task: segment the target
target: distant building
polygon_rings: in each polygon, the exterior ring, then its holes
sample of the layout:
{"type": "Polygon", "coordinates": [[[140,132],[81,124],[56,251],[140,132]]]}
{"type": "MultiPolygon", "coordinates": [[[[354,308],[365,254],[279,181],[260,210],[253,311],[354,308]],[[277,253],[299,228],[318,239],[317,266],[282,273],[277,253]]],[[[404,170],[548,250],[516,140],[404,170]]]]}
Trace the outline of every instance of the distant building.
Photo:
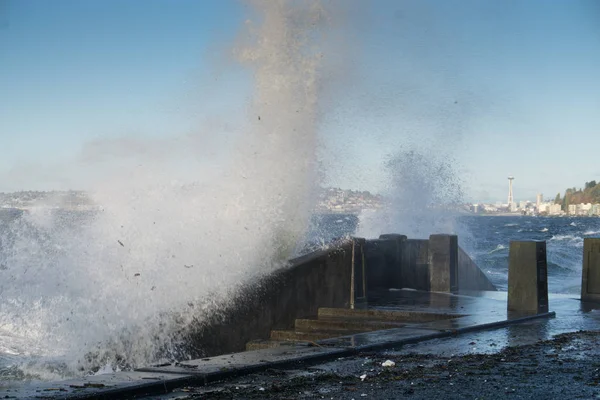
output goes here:
{"type": "Polygon", "coordinates": [[[380,196],[371,194],[367,191],[361,191],[345,190],[337,188],[329,188],[321,190],[316,208],[316,212],[322,212],[357,213],[364,209],[379,209],[382,205],[382,200],[380,196]]]}
{"type": "Polygon", "coordinates": [[[539,193],[541,194],[537,194],[536,199],[536,208],[538,208],[539,209],[541,204],[543,203],[543,194],[539,193]]]}
{"type": "Polygon", "coordinates": [[[493,213],[495,213],[499,211],[499,207],[491,206],[493,205],[488,205],[484,204],[483,207],[484,212],[493,213]]]}
{"type": "Polygon", "coordinates": [[[560,204],[548,203],[548,215],[559,215],[563,214],[563,212],[560,204]]]}

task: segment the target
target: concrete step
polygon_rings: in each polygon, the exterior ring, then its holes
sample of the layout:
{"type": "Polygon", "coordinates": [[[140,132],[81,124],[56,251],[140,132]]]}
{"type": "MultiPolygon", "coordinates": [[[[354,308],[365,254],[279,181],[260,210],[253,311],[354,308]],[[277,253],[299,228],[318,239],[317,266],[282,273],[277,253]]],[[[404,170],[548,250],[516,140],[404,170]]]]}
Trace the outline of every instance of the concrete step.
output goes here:
{"type": "Polygon", "coordinates": [[[349,331],[345,332],[335,331],[316,331],[306,332],[290,330],[272,330],[270,335],[271,340],[287,341],[296,342],[314,342],[318,340],[327,339],[337,337],[343,334],[350,334],[359,333],[362,331],[349,331]]]}
{"type": "Polygon", "coordinates": [[[381,321],[408,322],[427,322],[455,318],[463,316],[458,314],[435,313],[429,312],[421,312],[373,309],[362,310],[338,308],[318,308],[318,318],[335,319],[333,318],[354,319],[361,319],[381,321]]]}
{"type": "Polygon", "coordinates": [[[295,319],[295,330],[303,332],[312,332],[317,331],[322,332],[337,333],[338,336],[348,334],[359,332],[397,328],[405,326],[406,324],[390,321],[382,321],[362,319],[320,318],[318,320],[304,319],[295,319]]]}
{"type": "Polygon", "coordinates": [[[283,347],[288,346],[288,347],[297,346],[307,346],[307,343],[295,342],[288,341],[282,340],[266,340],[258,339],[250,341],[246,345],[246,351],[283,347]]]}

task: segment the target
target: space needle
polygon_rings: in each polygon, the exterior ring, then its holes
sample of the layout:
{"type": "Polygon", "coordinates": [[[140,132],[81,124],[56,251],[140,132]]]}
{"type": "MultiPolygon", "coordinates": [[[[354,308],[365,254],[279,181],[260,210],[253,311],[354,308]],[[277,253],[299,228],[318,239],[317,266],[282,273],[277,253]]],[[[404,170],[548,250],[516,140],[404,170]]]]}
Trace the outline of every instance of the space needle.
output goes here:
{"type": "Polygon", "coordinates": [[[514,179],[513,175],[508,177],[509,183],[508,202],[508,208],[510,212],[513,212],[513,205],[514,201],[513,196],[513,191],[512,184],[514,179]]]}

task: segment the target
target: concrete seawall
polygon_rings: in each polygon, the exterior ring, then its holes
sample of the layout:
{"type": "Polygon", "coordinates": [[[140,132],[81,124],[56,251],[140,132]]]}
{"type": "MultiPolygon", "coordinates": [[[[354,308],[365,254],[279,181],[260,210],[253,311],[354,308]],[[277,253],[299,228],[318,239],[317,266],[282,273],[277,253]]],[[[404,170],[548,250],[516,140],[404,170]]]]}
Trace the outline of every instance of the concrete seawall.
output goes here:
{"type": "Polygon", "coordinates": [[[495,287],[464,250],[458,246],[455,235],[433,235],[428,239],[409,239],[402,235],[381,235],[379,239],[366,241],[365,252],[366,256],[367,282],[369,289],[409,288],[418,290],[451,292],[470,291],[496,291],[495,287]],[[432,245],[432,238],[438,242],[432,245]]]}
{"type": "MultiPolygon", "coordinates": [[[[245,350],[247,342],[259,339],[265,340],[271,337],[271,331],[292,329],[297,319],[317,317],[318,308],[362,308],[366,303],[369,291],[394,288],[408,288],[429,291],[437,266],[431,264],[431,251],[428,240],[408,239],[402,235],[382,235],[380,239],[366,240],[357,238],[341,241],[330,249],[314,252],[290,261],[290,265],[242,289],[231,303],[217,315],[197,326],[191,328],[191,349],[187,349],[192,356],[203,357],[245,350]]],[[[485,275],[462,249],[457,248],[444,257],[455,270],[452,274],[458,276],[458,290],[496,290],[485,275]]]]}
{"type": "MultiPolygon", "coordinates": [[[[285,329],[293,326],[295,319],[316,316],[319,307],[349,308],[354,304],[353,275],[353,262],[362,254],[361,245],[357,240],[347,240],[340,243],[330,250],[317,251],[290,261],[290,265],[265,277],[258,282],[244,287],[228,307],[208,321],[192,329],[191,341],[200,352],[197,356],[210,356],[244,350],[247,342],[256,339],[268,338],[272,329],[285,329]]],[[[355,285],[360,286],[358,280],[355,285]]]]}
{"type": "Polygon", "coordinates": [[[487,277],[483,271],[476,265],[470,257],[463,249],[459,247],[458,258],[458,278],[459,290],[465,290],[476,291],[481,290],[492,291],[496,291],[496,288],[487,277]]]}

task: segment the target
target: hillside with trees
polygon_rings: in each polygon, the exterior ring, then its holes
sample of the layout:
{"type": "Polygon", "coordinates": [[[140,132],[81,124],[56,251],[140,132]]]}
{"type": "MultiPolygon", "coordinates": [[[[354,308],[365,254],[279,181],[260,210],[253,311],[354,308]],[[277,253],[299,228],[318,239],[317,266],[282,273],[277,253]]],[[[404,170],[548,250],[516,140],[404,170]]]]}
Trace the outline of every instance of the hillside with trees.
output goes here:
{"type": "Polygon", "coordinates": [[[600,183],[598,183],[594,180],[585,183],[585,187],[582,189],[570,188],[566,190],[564,195],[561,199],[560,193],[555,197],[555,202],[562,205],[562,209],[566,210],[570,204],[581,204],[585,203],[600,204],[600,183]]]}

